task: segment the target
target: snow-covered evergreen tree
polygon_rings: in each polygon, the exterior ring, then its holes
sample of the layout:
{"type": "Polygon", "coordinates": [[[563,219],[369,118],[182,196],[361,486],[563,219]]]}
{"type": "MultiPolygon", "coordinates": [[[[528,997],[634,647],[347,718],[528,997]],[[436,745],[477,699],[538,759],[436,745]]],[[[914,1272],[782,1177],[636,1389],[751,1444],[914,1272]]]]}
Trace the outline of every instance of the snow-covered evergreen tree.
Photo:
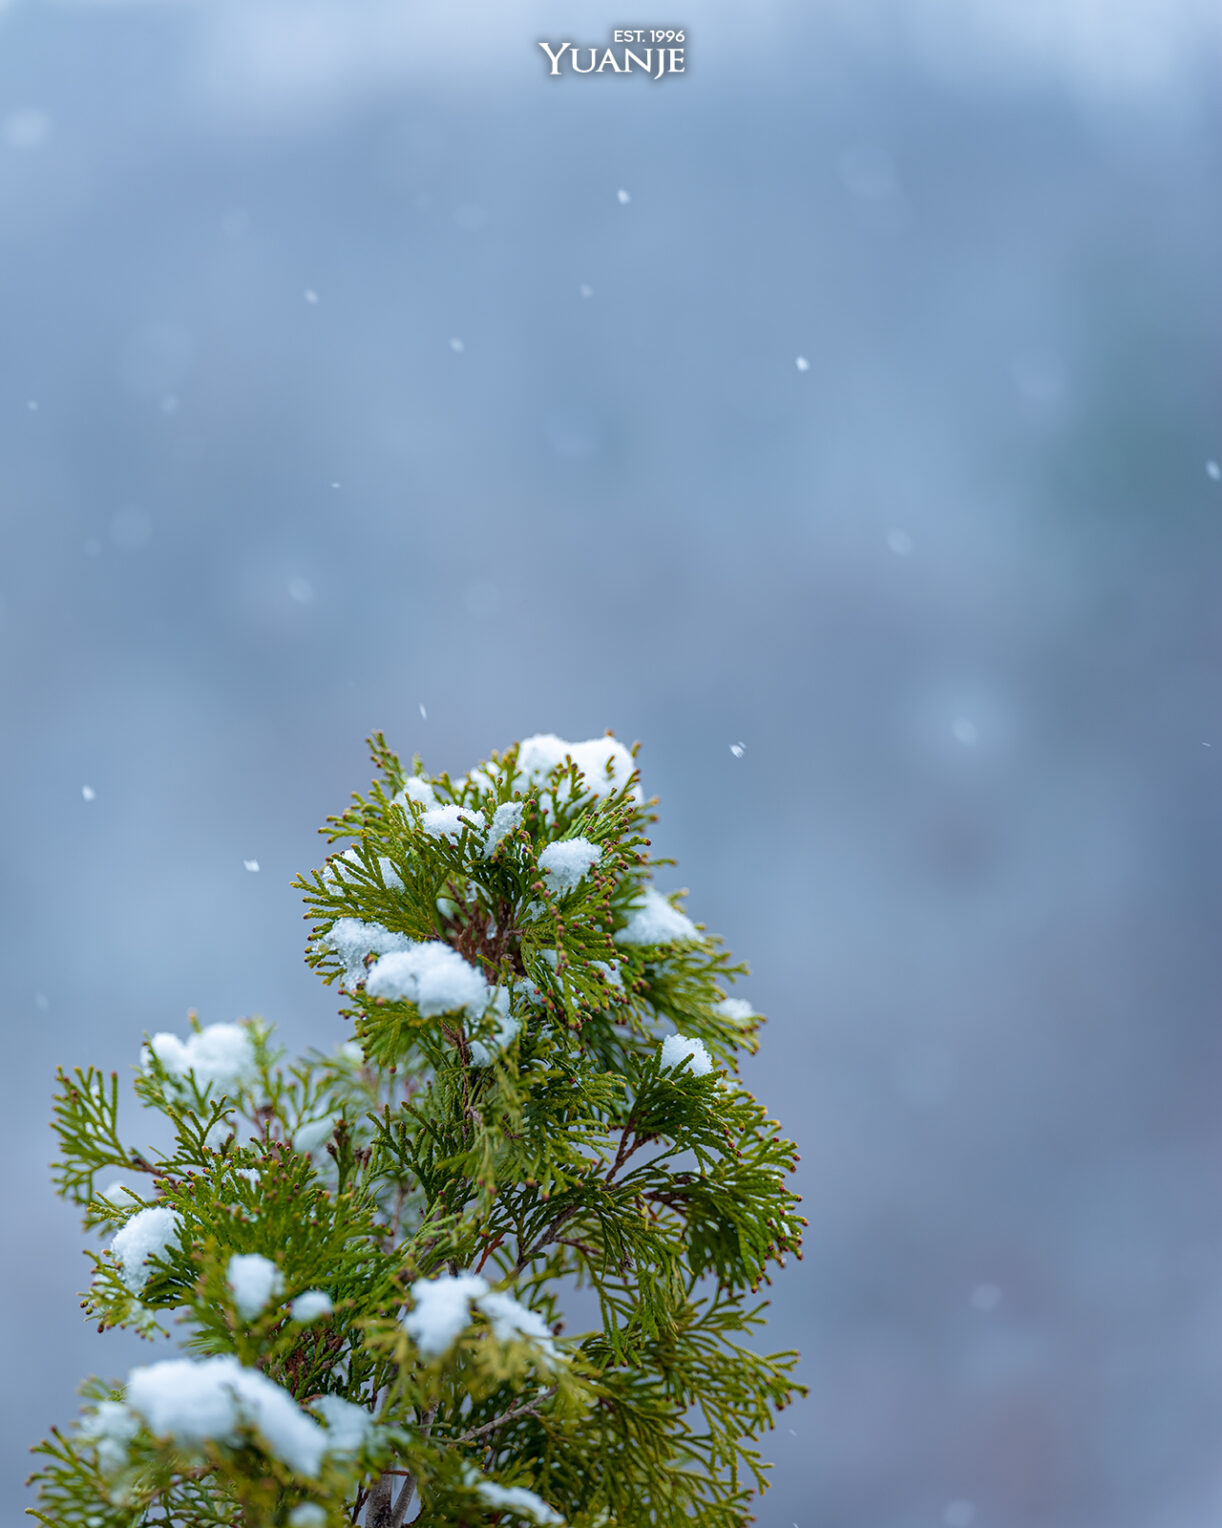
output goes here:
{"type": "Polygon", "coordinates": [[[119,1081],[89,1068],[60,1078],[58,1187],[110,1241],[97,1253],[85,1309],[101,1324],[153,1332],[171,1315],[184,1327],[186,1356],[134,1368],[122,1385],[89,1381],[83,1419],[41,1445],[39,1519],[53,1528],[389,1525],[568,1524],[575,1528],[728,1528],[745,1522],[764,1469],[753,1443],[795,1392],[792,1352],[762,1357],[743,1343],[762,1321],[757,1287],[799,1242],[802,1224],[786,1182],[795,1150],[735,1076],[738,1053],[754,1049],[759,1018],[726,988],[743,970],[653,880],[646,828],[654,820],[629,751],[610,736],[578,744],[534,736],[457,780],[405,771],[379,735],[371,743],[381,778],[323,830],[338,853],[300,882],[313,926],[306,960],[343,993],[353,1036],[335,1052],[286,1065],[258,1020],[147,1038],[134,1087],[141,1103],[171,1122],[170,1150],[136,1150],[118,1134],[119,1081]],[[592,1331],[565,1332],[565,1305],[600,1313],[592,1331]]]}

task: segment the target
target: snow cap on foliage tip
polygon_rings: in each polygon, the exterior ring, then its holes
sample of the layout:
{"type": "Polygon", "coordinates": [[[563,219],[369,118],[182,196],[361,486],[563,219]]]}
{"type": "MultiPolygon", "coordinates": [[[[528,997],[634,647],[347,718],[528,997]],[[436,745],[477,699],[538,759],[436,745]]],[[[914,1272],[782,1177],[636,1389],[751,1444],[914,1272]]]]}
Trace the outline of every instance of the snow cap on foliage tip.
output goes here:
{"type": "Polygon", "coordinates": [[[553,890],[562,894],[574,889],[601,857],[602,848],[582,836],[549,844],[538,856],[538,863],[553,890]]]}
{"type": "Polygon", "coordinates": [[[413,1309],[402,1318],[402,1325],[424,1357],[433,1358],[443,1355],[471,1322],[470,1306],[473,1301],[488,1319],[496,1339],[503,1341],[525,1338],[535,1343],[550,1361],[557,1362],[562,1357],[543,1318],[504,1291],[492,1290],[481,1275],[463,1273],[417,1279],[412,1286],[413,1309]]]}
{"type": "Polygon", "coordinates": [[[412,1286],[413,1309],[402,1318],[402,1325],[424,1357],[438,1357],[448,1350],[470,1321],[470,1300],[487,1292],[488,1285],[482,1277],[472,1274],[453,1275],[442,1275],[434,1279],[417,1279],[412,1286]]]}
{"type": "Polygon", "coordinates": [[[365,921],[351,917],[341,917],[334,922],[331,927],[318,941],[319,946],[338,955],[345,965],[343,981],[344,987],[351,989],[366,976],[365,957],[369,954],[382,955],[411,948],[414,942],[403,934],[393,932],[377,922],[365,921]]]}
{"type": "MultiPolygon", "coordinates": [[[[584,775],[585,793],[598,797],[611,794],[626,785],[635,768],[630,751],[614,737],[606,736],[577,743],[568,742],[552,734],[540,734],[526,739],[518,746],[517,767],[531,782],[542,783],[553,768],[569,757],[584,775]],[[606,770],[610,763],[610,778],[606,770]]],[[[632,800],[641,801],[642,794],[639,784],[633,789],[632,800]]]]}
{"type": "Polygon", "coordinates": [[[365,1408],[334,1395],[324,1395],[310,1403],[312,1409],[322,1417],[327,1427],[327,1452],[337,1454],[354,1454],[360,1451],[369,1438],[374,1426],[372,1415],[365,1408]]]}
{"type": "Polygon", "coordinates": [[[490,856],[506,835],[516,830],[521,824],[525,803],[518,801],[508,801],[500,804],[495,811],[484,844],[483,853],[485,857],[490,856]]]}
{"type": "Polygon", "coordinates": [[[494,1336],[503,1342],[525,1337],[535,1342],[550,1360],[558,1360],[560,1356],[553,1340],[551,1331],[540,1314],[524,1306],[506,1291],[490,1290],[476,1299],[477,1304],[492,1326],[494,1336]]]}
{"type": "Polygon", "coordinates": [[[489,1480],[480,1480],[476,1485],[477,1493],[486,1505],[528,1518],[541,1528],[556,1528],[564,1523],[563,1517],[539,1497],[535,1492],[523,1487],[506,1487],[489,1480]]]}
{"type": "Polygon", "coordinates": [[[261,1254],[233,1254],[227,1266],[226,1279],[239,1314],[246,1321],[252,1321],[263,1311],[273,1296],[279,1294],[283,1287],[283,1278],[275,1263],[261,1254]]]}
{"type": "Polygon", "coordinates": [[[94,1412],[82,1422],[79,1431],[82,1438],[92,1441],[95,1445],[98,1466],[103,1474],[114,1474],[125,1467],[128,1461],[128,1445],[140,1429],[140,1420],[124,1403],[104,1400],[98,1404],[94,1412]]]}
{"type": "Polygon", "coordinates": [[[629,921],[625,927],[614,934],[615,943],[633,945],[657,945],[682,942],[700,942],[703,937],[692,921],[652,886],[643,888],[643,900],[631,910],[629,921]]]}
{"type": "MultiPolygon", "coordinates": [[[[337,884],[342,881],[341,871],[344,863],[348,863],[364,869],[364,862],[356,848],[351,847],[329,861],[323,872],[324,881],[337,884]]],[[[377,858],[378,868],[387,889],[401,889],[403,883],[389,856],[382,855],[377,858]]]]}
{"type": "Polygon", "coordinates": [[[458,952],[441,940],[413,944],[409,949],[383,955],[367,974],[365,989],[369,996],[414,1002],[423,1017],[435,1016],[461,1009],[477,1016],[484,1012],[491,998],[491,992],[481,973],[466,962],[458,952]]]}
{"type": "Polygon", "coordinates": [[[432,837],[449,839],[456,842],[467,829],[482,831],[485,825],[484,814],[478,810],[450,803],[425,811],[421,824],[425,833],[432,837]]]}
{"type": "Polygon", "coordinates": [[[290,1306],[290,1315],[293,1320],[301,1324],[309,1323],[332,1313],[333,1303],[329,1294],[321,1290],[312,1289],[303,1292],[293,1300],[290,1306]]]}
{"type": "Polygon", "coordinates": [[[208,1441],[237,1444],[243,1424],[256,1428],[272,1455],[308,1477],[317,1477],[329,1441],[321,1425],[303,1412],[289,1393],[257,1370],[245,1368],[231,1354],[199,1360],[169,1360],[131,1370],[126,1389],[127,1404],[157,1436],[170,1436],[182,1446],[198,1446],[208,1441]]]}
{"type": "Polygon", "coordinates": [[[210,1084],[220,1091],[231,1092],[257,1078],[257,1061],[249,1025],[234,1023],[218,1023],[193,1033],[184,1041],[172,1033],[160,1032],[154,1035],[142,1051],[141,1064],[146,1072],[151,1070],[150,1052],[172,1078],[184,1078],[191,1072],[200,1088],[210,1084]]]}
{"type": "Polygon", "coordinates": [[[407,801],[413,801],[427,810],[437,807],[437,800],[433,787],[430,782],[420,776],[410,776],[405,780],[403,789],[393,799],[393,804],[405,806],[407,801]]]}
{"type": "Polygon", "coordinates": [[[131,1293],[138,1294],[147,1279],[146,1264],[153,1258],[162,1255],[169,1245],[177,1240],[182,1221],[177,1212],[167,1206],[157,1205],[138,1211],[115,1235],[111,1250],[121,1265],[121,1280],[131,1293]]]}
{"type": "Polygon", "coordinates": [[[712,1069],[713,1063],[702,1041],[697,1038],[674,1034],[664,1040],[661,1047],[661,1065],[665,1070],[679,1066],[687,1058],[691,1058],[690,1072],[694,1075],[701,1076],[708,1074],[712,1069]]]}
{"type": "Polygon", "coordinates": [[[729,1019],[736,1024],[742,1024],[758,1016],[749,1002],[743,999],[728,997],[717,1004],[714,1011],[721,1016],[729,1019]]]}

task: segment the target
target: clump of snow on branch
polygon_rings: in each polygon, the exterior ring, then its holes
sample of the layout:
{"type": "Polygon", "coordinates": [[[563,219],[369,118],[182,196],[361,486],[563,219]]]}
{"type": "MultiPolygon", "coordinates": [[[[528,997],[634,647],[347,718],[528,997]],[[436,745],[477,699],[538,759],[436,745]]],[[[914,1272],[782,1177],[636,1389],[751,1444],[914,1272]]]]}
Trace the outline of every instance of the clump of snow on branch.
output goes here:
{"type": "MultiPolygon", "coordinates": [[[[342,873],[345,864],[356,866],[363,870],[365,864],[355,846],[336,856],[329,861],[324,872],[324,879],[334,884],[343,881],[342,873]]],[[[388,889],[401,889],[403,883],[388,856],[382,855],[377,857],[377,865],[384,884],[388,889]]]]}
{"type": "Polygon", "coordinates": [[[310,1323],[332,1313],[333,1307],[331,1297],[323,1290],[307,1290],[293,1300],[290,1306],[291,1317],[296,1322],[304,1324],[310,1323]]]}
{"type": "Polygon", "coordinates": [[[177,1239],[181,1224],[180,1216],[168,1206],[155,1206],[138,1211],[116,1234],[111,1249],[120,1265],[122,1281],[131,1293],[138,1294],[147,1280],[146,1265],[152,1258],[162,1255],[168,1246],[177,1239]]]}
{"type": "Polygon", "coordinates": [[[476,1303],[491,1324],[494,1335],[503,1342],[523,1338],[535,1341],[550,1360],[557,1361],[560,1356],[555,1346],[550,1329],[538,1313],[526,1307],[506,1292],[493,1290],[477,1298],[476,1303]]]}
{"type": "Polygon", "coordinates": [[[520,826],[524,809],[524,803],[511,801],[503,803],[496,808],[486,838],[483,851],[485,857],[490,856],[506,835],[514,831],[520,826]]]}
{"type": "Polygon", "coordinates": [[[758,1016],[750,1003],[743,999],[728,997],[717,1004],[714,1011],[723,1017],[727,1018],[736,1024],[741,1025],[758,1016]]]}
{"type": "Polygon", "coordinates": [[[172,1078],[183,1079],[190,1073],[201,1088],[209,1084],[224,1092],[233,1092],[257,1078],[257,1060],[249,1024],[219,1023],[192,1034],[184,1041],[174,1034],[163,1032],[156,1033],[142,1051],[142,1068],[150,1071],[150,1052],[172,1078]]]}
{"type": "Polygon", "coordinates": [[[480,1480],[476,1486],[477,1493],[483,1502],[493,1508],[508,1511],[531,1520],[542,1528],[553,1528],[564,1523],[564,1519],[535,1493],[524,1487],[506,1487],[490,1480],[480,1480]]]}
{"type": "Polygon", "coordinates": [[[233,1255],[229,1260],[226,1277],[238,1312],[245,1321],[252,1321],[263,1311],[273,1296],[279,1294],[284,1286],[281,1272],[271,1260],[257,1253],[233,1255]]]}
{"type": "Polygon", "coordinates": [[[552,890],[562,895],[575,888],[601,856],[601,848],[585,838],[578,837],[549,844],[538,856],[538,865],[545,875],[552,890]]]}
{"type": "Polygon", "coordinates": [[[416,1280],[411,1289],[413,1309],[402,1318],[402,1325],[425,1358],[435,1358],[445,1353],[470,1323],[472,1301],[489,1320],[497,1340],[528,1339],[536,1344],[549,1360],[556,1363],[561,1357],[543,1318],[503,1291],[492,1290],[482,1276],[466,1273],[416,1280]]]}
{"type": "Polygon", "coordinates": [[[406,778],[402,791],[393,799],[393,803],[405,808],[408,801],[414,802],[427,810],[437,807],[437,800],[432,784],[419,775],[406,778]]]}
{"type": "Polygon", "coordinates": [[[98,1466],[103,1474],[114,1474],[124,1468],[128,1461],[128,1445],[139,1430],[140,1421],[123,1402],[101,1401],[93,1414],[84,1420],[79,1431],[81,1437],[94,1442],[98,1466]]]}
{"type": "MultiPolygon", "coordinates": [[[[576,743],[565,741],[551,733],[529,737],[520,744],[517,759],[517,768],[532,782],[542,783],[552,769],[570,757],[584,775],[585,793],[597,797],[612,794],[626,785],[634,770],[632,756],[628,749],[615,738],[607,736],[576,743]]],[[[641,801],[642,793],[638,784],[633,790],[632,800],[641,801]]]]}
{"type": "Polygon", "coordinates": [[[367,922],[351,917],[338,918],[319,942],[320,946],[337,954],[344,964],[343,986],[350,990],[366,976],[365,957],[370,954],[382,955],[411,948],[413,943],[407,936],[393,932],[377,922],[367,922]]]}
{"type": "Polygon", "coordinates": [[[170,1360],[132,1370],[126,1388],[126,1402],[156,1436],[170,1437],[188,1449],[212,1441],[233,1445],[241,1442],[240,1428],[254,1427],[273,1456],[307,1477],[317,1477],[328,1445],[327,1432],[300,1408],[289,1393],[257,1370],[244,1368],[234,1356],[226,1355],[199,1360],[170,1360]]]}
{"type": "Polygon", "coordinates": [[[628,945],[656,945],[681,942],[698,942],[703,938],[692,921],[653,887],[647,885],[644,889],[643,901],[633,909],[628,924],[614,935],[615,942],[628,945]]]}
{"type": "Polygon", "coordinates": [[[423,1018],[463,1009],[477,1017],[488,1007],[492,994],[481,973],[469,964],[449,945],[439,940],[413,944],[409,949],[383,955],[369,971],[366,981],[366,991],[369,996],[414,1002],[423,1018]]]}
{"type": "Polygon", "coordinates": [[[486,825],[483,812],[450,803],[433,808],[424,813],[421,823],[423,830],[431,837],[448,839],[456,843],[464,831],[472,828],[481,832],[486,825]]]}
{"type": "Polygon", "coordinates": [[[664,1039],[661,1049],[661,1066],[665,1069],[677,1068],[686,1058],[691,1058],[690,1070],[693,1075],[700,1076],[708,1074],[712,1069],[713,1063],[702,1041],[696,1038],[675,1034],[664,1039]]]}
{"type": "Polygon", "coordinates": [[[445,1353],[470,1322],[470,1300],[487,1292],[488,1286],[484,1278],[471,1274],[461,1274],[433,1279],[417,1279],[412,1287],[413,1309],[402,1318],[402,1325],[424,1357],[433,1358],[445,1353]]]}
{"type": "Polygon", "coordinates": [[[322,1417],[327,1427],[327,1452],[337,1454],[354,1454],[359,1452],[368,1440],[373,1429],[373,1418],[367,1410],[338,1396],[325,1395],[310,1403],[313,1411],[322,1417]]]}

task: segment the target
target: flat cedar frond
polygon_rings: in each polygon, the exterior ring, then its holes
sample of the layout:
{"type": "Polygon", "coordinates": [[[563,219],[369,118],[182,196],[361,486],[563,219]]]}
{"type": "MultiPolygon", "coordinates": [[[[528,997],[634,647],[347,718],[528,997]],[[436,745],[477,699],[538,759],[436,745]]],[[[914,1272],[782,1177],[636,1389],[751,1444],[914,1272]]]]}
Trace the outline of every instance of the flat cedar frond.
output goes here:
{"type": "Polygon", "coordinates": [[[525,1523],[600,1528],[742,1528],[767,1474],[755,1442],[796,1394],[795,1353],[759,1354],[751,1344],[764,1308],[751,1295],[801,1242],[792,1143],[736,1078],[739,1053],[755,1050],[760,1017],[728,990],[745,970],[654,881],[648,829],[655,819],[630,752],[610,736],[572,745],[550,736],[525,739],[457,780],[404,767],[379,733],[369,743],[380,777],[322,829],[332,853],[298,882],[311,925],[306,962],[342,993],[350,1032],[334,1052],[286,1063],[258,1020],[145,1036],[134,1087],[139,1102],[168,1121],[169,1148],[133,1147],[119,1131],[119,1080],[88,1067],[58,1078],[56,1187],[101,1235],[83,1305],[101,1327],[181,1325],[183,1357],[134,1368],[121,1385],[87,1381],[82,1419],[38,1446],[39,1521],[58,1528],[318,1528],[525,1523]],[[564,1306],[574,1287],[594,1292],[601,1318],[593,1331],[567,1333],[564,1306]]]}

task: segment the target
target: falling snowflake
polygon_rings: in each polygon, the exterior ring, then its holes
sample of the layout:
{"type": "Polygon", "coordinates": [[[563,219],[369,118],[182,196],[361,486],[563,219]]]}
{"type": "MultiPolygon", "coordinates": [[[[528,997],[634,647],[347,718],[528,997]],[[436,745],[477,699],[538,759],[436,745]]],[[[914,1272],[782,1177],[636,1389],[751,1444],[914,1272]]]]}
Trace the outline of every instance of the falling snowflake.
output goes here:
{"type": "Polygon", "coordinates": [[[810,364],[809,360],[804,356],[798,355],[795,360],[795,365],[799,372],[805,372],[809,370],[810,364]]]}
{"type": "Polygon", "coordinates": [[[256,873],[260,870],[259,861],[256,859],[243,859],[244,868],[249,872],[256,873]]]}
{"type": "Polygon", "coordinates": [[[10,113],[0,124],[0,134],[10,146],[22,149],[38,148],[49,137],[52,127],[52,120],[46,112],[28,108],[10,113]]]}
{"type": "Polygon", "coordinates": [[[318,294],[313,288],[309,288],[304,291],[304,297],[306,302],[311,305],[316,305],[319,300],[318,294]]]}
{"type": "Polygon", "coordinates": [[[746,751],[745,744],[740,741],[729,745],[732,755],[737,759],[741,759],[744,755],[746,751]]]}
{"type": "Polygon", "coordinates": [[[590,298],[593,294],[593,289],[589,284],[582,283],[579,288],[579,292],[582,298],[590,298]]]}
{"type": "Polygon", "coordinates": [[[96,796],[94,788],[89,785],[82,785],[81,792],[83,798],[86,802],[90,802],[94,800],[96,796]]]}
{"type": "Polygon", "coordinates": [[[617,199],[621,205],[626,205],[631,201],[630,193],[625,189],[622,188],[617,191],[617,199]]]}
{"type": "Polygon", "coordinates": [[[419,705],[419,709],[420,715],[423,720],[427,720],[427,712],[424,704],[421,702],[419,705]]]}
{"type": "Polygon", "coordinates": [[[456,353],[462,353],[464,349],[464,343],[461,338],[453,337],[449,342],[451,350],[456,353]]]}
{"type": "Polygon", "coordinates": [[[906,557],[912,554],[914,544],[911,535],[899,529],[893,529],[887,533],[887,545],[891,552],[900,557],[906,557]]]}
{"type": "Polygon", "coordinates": [[[965,746],[972,746],[978,741],[979,735],[976,725],[967,718],[957,718],[952,725],[952,733],[956,741],[965,746]]]}
{"type": "Polygon", "coordinates": [[[294,577],[289,579],[287,587],[290,598],[296,602],[302,604],[310,603],[314,596],[313,586],[307,579],[300,577],[294,577]]]}
{"type": "Polygon", "coordinates": [[[1211,459],[1206,464],[1206,471],[1211,480],[1216,481],[1222,480],[1222,468],[1217,461],[1211,459]]]}

